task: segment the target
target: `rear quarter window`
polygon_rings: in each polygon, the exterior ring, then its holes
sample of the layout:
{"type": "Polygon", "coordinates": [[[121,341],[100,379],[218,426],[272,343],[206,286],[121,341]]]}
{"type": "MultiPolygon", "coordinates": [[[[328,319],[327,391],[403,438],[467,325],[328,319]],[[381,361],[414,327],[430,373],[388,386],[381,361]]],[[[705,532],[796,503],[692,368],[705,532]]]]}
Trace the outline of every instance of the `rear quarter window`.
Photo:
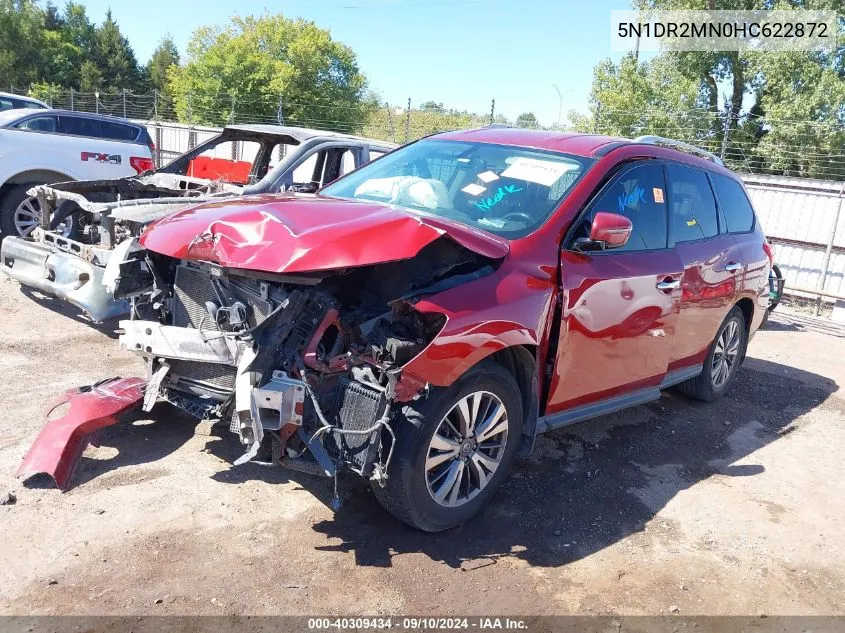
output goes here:
{"type": "Polygon", "coordinates": [[[109,121],[100,121],[101,137],[105,139],[120,141],[135,141],[138,137],[139,129],[133,126],[109,121]]]}
{"type": "Polygon", "coordinates": [[[727,231],[731,233],[749,232],[754,226],[754,212],[745,192],[741,185],[732,179],[718,174],[710,174],[726,225],[727,231]]]}

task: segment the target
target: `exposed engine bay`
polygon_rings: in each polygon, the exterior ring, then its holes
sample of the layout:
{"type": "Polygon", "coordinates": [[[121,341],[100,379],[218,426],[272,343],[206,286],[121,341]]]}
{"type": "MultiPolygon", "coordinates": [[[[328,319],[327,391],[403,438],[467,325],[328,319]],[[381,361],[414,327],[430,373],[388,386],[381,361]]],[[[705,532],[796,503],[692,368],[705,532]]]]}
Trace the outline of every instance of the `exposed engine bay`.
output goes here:
{"type": "Polygon", "coordinates": [[[148,364],[148,384],[142,407],[148,411],[159,401],[167,401],[197,418],[225,422],[245,447],[238,464],[253,461],[284,465],[311,473],[335,476],[341,467],[381,482],[386,476],[392,448],[395,387],[403,369],[443,328],[447,319],[442,314],[418,312],[413,306],[419,299],[494,272],[497,261],[471,251],[445,236],[427,245],[412,259],[347,269],[290,275],[221,267],[213,263],[178,260],[134,246],[125,253],[113,280],[114,295],[131,301],[131,318],[120,322],[120,347],[143,357],[148,364]]]}

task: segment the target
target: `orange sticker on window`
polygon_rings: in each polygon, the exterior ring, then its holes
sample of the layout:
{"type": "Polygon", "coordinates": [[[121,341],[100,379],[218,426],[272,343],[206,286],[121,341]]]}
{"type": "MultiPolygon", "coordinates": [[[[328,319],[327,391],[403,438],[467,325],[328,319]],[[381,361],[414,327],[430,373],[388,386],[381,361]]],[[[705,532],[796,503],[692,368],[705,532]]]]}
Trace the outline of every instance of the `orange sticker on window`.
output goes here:
{"type": "Polygon", "coordinates": [[[664,202],[664,198],[663,191],[661,188],[653,188],[653,195],[655,203],[662,203],[664,202]]]}

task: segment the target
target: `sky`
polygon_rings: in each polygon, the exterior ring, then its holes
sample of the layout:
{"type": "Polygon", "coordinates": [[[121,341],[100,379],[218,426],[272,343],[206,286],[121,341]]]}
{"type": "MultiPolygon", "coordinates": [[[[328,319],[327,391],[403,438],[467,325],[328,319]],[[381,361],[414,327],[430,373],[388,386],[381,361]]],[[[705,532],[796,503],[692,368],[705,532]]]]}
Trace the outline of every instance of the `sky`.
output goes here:
{"type": "Polygon", "coordinates": [[[542,124],[550,125],[573,109],[586,113],[594,66],[607,56],[617,61],[621,54],[610,51],[610,10],[631,8],[626,0],[281,0],[250,3],[227,0],[145,0],[139,3],[122,0],[82,0],[92,22],[101,23],[108,8],[135,50],[139,63],[146,63],[161,38],[169,31],[182,54],[195,28],[210,24],[225,24],[232,15],[272,13],[305,18],[330,31],[333,38],[350,46],[357,54],[360,68],[368,78],[370,86],[389,104],[403,107],[411,97],[413,107],[430,100],[461,110],[489,113],[494,97],[496,111],[513,120],[522,112],[533,112],[542,124]]]}

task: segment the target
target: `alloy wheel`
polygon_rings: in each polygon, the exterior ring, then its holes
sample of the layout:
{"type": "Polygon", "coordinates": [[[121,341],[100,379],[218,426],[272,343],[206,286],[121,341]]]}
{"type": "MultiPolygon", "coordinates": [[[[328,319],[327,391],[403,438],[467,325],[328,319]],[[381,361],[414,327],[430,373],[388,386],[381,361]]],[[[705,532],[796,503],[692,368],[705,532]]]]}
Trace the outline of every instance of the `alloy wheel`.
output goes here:
{"type": "Polygon", "coordinates": [[[478,391],[465,396],[455,404],[438,425],[429,443],[425,465],[427,489],[435,502],[446,507],[455,507],[463,505],[479,494],[489,483],[502,461],[508,437],[509,422],[505,406],[497,396],[487,391],[478,391]]]}
{"type": "Polygon", "coordinates": [[[739,355],[741,339],[739,325],[736,320],[730,320],[722,330],[716,343],[711,368],[711,378],[714,390],[719,390],[726,384],[731,375],[739,355]]]}
{"type": "MultiPolygon", "coordinates": [[[[28,197],[23,200],[14,211],[14,222],[15,228],[19,236],[23,237],[27,237],[41,224],[42,218],[42,211],[39,203],[36,197],[28,197]]],[[[66,238],[70,234],[72,225],[70,218],[65,218],[54,230],[66,238]]]]}

